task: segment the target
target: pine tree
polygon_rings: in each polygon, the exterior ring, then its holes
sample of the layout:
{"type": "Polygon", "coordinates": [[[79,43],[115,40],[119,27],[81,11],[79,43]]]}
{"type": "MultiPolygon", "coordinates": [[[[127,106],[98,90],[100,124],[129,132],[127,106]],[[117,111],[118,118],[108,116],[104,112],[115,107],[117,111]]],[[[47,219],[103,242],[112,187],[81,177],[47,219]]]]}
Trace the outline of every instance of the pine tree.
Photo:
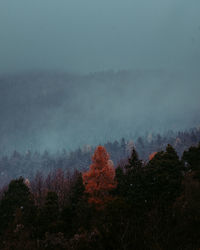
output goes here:
{"type": "Polygon", "coordinates": [[[57,194],[55,192],[49,191],[46,196],[45,198],[45,202],[44,206],[40,209],[40,211],[38,215],[38,231],[39,237],[44,236],[45,232],[49,232],[53,233],[57,232],[58,228],[59,211],[58,198],[57,194]]]}
{"type": "Polygon", "coordinates": [[[200,142],[199,145],[196,147],[190,147],[188,151],[184,151],[182,158],[183,162],[185,163],[186,169],[187,170],[192,170],[194,178],[199,180],[200,182],[200,142]]]}
{"type": "Polygon", "coordinates": [[[16,216],[16,211],[19,210],[21,211],[21,216],[22,220],[21,221],[24,225],[28,225],[33,222],[31,217],[35,215],[35,208],[33,200],[30,191],[28,187],[24,182],[24,180],[21,176],[19,179],[13,180],[9,183],[8,189],[4,194],[0,204],[0,218],[1,224],[0,229],[5,230],[10,223],[13,223],[16,216]]]}
{"type": "Polygon", "coordinates": [[[156,201],[160,200],[160,203],[170,203],[174,201],[176,197],[180,194],[181,190],[182,172],[183,167],[181,162],[176,152],[172,146],[168,145],[166,149],[166,152],[162,151],[157,153],[147,165],[146,178],[147,178],[146,183],[148,183],[148,192],[152,199],[156,201]]]}
{"type": "Polygon", "coordinates": [[[125,166],[125,167],[127,170],[131,170],[138,169],[142,167],[142,162],[143,161],[139,160],[138,154],[135,149],[135,148],[132,149],[132,153],[131,156],[128,161],[130,163],[125,166]]]}
{"type": "Polygon", "coordinates": [[[118,185],[117,186],[117,190],[116,190],[118,194],[119,195],[124,198],[128,201],[128,203],[135,205],[134,206],[139,205],[142,203],[143,206],[145,199],[143,199],[143,178],[143,174],[142,161],[139,159],[138,154],[135,149],[133,147],[131,156],[128,160],[128,162],[124,167],[124,169],[123,169],[119,167],[116,169],[116,177],[118,185]]]}
{"type": "Polygon", "coordinates": [[[82,176],[80,172],[76,171],[74,175],[74,180],[71,186],[69,198],[70,202],[72,207],[75,208],[79,202],[80,202],[83,197],[84,189],[85,191],[85,186],[83,185],[83,181],[82,176]]]}

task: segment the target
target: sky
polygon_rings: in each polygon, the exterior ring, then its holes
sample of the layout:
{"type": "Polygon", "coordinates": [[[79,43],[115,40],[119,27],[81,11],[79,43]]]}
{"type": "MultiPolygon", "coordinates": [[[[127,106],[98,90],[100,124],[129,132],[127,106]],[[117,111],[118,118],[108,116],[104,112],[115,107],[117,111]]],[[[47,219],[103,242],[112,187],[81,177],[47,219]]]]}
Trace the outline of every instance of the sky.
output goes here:
{"type": "Polygon", "coordinates": [[[177,130],[182,130],[200,126],[200,26],[200,0],[194,0],[56,0],[0,0],[0,143],[0,153],[15,150],[25,150],[29,149],[40,150],[47,148],[55,151],[62,148],[74,149],[85,144],[97,144],[135,134],[140,135],[146,131],[162,132],[170,129],[177,130]]]}
{"type": "Polygon", "coordinates": [[[55,70],[80,73],[85,73],[112,69],[116,70],[123,69],[164,69],[199,69],[200,63],[200,17],[199,13],[200,7],[200,0],[100,0],[57,0],[59,1],[51,0],[0,0],[0,73],[7,73],[42,70],[55,70]]]}

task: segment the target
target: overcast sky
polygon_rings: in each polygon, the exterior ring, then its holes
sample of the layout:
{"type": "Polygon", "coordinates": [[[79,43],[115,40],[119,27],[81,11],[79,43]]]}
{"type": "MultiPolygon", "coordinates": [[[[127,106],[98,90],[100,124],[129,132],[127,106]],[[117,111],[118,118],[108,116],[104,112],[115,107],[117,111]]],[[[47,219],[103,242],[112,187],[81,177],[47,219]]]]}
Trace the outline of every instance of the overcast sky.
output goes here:
{"type": "Polygon", "coordinates": [[[110,69],[160,68],[169,69],[198,69],[200,65],[200,0],[93,0],[0,0],[0,73],[21,71],[48,70],[55,70],[87,73],[88,72],[105,70],[110,69]]]}

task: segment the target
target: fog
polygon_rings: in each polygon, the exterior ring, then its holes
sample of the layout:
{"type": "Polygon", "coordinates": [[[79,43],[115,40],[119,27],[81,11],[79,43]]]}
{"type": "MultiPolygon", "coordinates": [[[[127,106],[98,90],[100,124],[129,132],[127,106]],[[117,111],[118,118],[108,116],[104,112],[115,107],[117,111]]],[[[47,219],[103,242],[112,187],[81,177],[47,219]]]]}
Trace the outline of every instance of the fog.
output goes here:
{"type": "Polygon", "coordinates": [[[55,151],[62,148],[70,150],[86,144],[95,144],[102,143],[108,140],[114,140],[123,137],[130,139],[148,132],[163,132],[171,129],[175,130],[188,128],[200,125],[199,113],[200,101],[199,94],[200,88],[199,81],[200,73],[193,71],[189,73],[177,72],[167,72],[160,70],[138,71],[122,71],[116,72],[112,71],[102,72],[86,75],[75,75],[63,73],[34,73],[7,75],[0,76],[0,105],[1,123],[0,127],[1,145],[1,151],[36,149],[40,151],[46,149],[55,151]]]}
{"type": "Polygon", "coordinates": [[[198,69],[200,64],[200,17],[199,13],[200,7],[200,2],[196,0],[187,1],[183,0],[100,0],[61,0],[57,1],[53,0],[23,0],[13,1],[1,0],[0,5],[0,71],[5,72],[31,70],[55,70],[79,72],[93,72],[111,69],[117,70],[122,69],[131,69],[168,68],[173,69],[194,68],[198,69]]]}
{"type": "Polygon", "coordinates": [[[140,0],[100,0],[64,0],[55,1],[51,0],[36,1],[26,0],[11,1],[4,0],[0,1],[0,152],[8,152],[16,149],[20,151],[31,149],[40,151],[46,149],[55,151],[64,147],[69,150],[87,144],[96,144],[122,137],[130,138],[143,133],[152,131],[163,132],[170,129],[177,130],[186,129],[200,125],[199,113],[200,101],[199,95],[200,87],[200,2],[196,0],[187,1],[183,0],[154,0],[148,1],[140,0]]]}

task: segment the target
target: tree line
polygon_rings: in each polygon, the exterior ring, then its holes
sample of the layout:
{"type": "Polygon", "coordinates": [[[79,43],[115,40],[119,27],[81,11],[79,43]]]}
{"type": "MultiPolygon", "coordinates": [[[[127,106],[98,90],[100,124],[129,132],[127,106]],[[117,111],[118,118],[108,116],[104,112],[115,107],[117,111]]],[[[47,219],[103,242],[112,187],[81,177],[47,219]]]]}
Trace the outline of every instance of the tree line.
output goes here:
{"type": "MultiPolygon", "coordinates": [[[[15,151],[11,154],[5,155],[1,155],[0,160],[0,187],[7,184],[14,178],[18,178],[22,176],[29,179],[33,179],[38,172],[45,176],[49,173],[59,168],[66,172],[67,171],[72,171],[76,169],[80,171],[87,170],[90,164],[90,161],[96,147],[90,145],[86,145],[73,151],[69,152],[64,149],[55,153],[51,153],[47,151],[42,152],[33,152],[29,150],[25,153],[15,151]]],[[[169,131],[163,135],[151,133],[147,133],[144,135],[139,137],[130,135],[129,139],[122,138],[120,141],[116,140],[112,142],[107,142],[103,145],[107,150],[115,166],[119,164],[121,161],[125,161],[131,154],[133,146],[136,149],[143,161],[147,161],[151,153],[160,151],[165,149],[168,144],[173,146],[180,157],[187,148],[197,144],[200,140],[200,128],[194,128],[190,130],[182,132],[181,131],[177,132],[169,131]]]]}
{"type": "Polygon", "coordinates": [[[169,144],[165,149],[154,153],[148,161],[141,160],[134,146],[128,159],[120,162],[115,167],[104,146],[98,146],[94,151],[89,169],[82,170],[81,172],[77,170],[69,172],[60,168],[52,170],[48,175],[38,174],[31,180],[22,177],[12,180],[9,185],[1,190],[0,213],[0,249],[7,249],[95,249],[99,250],[108,249],[167,249],[200,249],[200,145],[189,147],[180,158],[174,148],[169,144]]]}

